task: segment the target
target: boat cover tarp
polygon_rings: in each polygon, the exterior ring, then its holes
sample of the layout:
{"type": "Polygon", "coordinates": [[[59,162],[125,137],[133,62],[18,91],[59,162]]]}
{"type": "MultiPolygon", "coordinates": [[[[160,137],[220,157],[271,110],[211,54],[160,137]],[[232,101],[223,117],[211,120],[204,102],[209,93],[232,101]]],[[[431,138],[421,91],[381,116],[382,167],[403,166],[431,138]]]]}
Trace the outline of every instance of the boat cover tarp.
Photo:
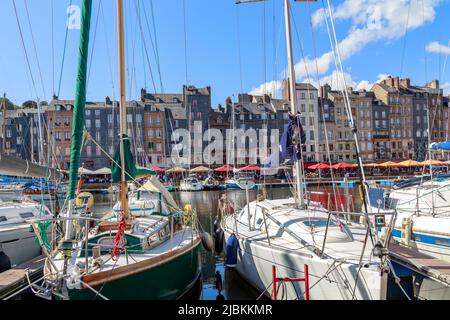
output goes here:
{"type": "Polygon", "coordinates": [[[446,142],[432,143],[430,146],[431,149],[434,150],[450,150],[450,141],[444,141],[446,142]]]}
{"type": "MultiPolygon", "coordinates": [[[[131,181],[135,179],[137,170],[135,164],[133,155],[131,151],[131,144],[130,140],[128,136],[124,134],[122,138],[124,151],[125,173],[125,181],[131,181]]],[[[121,167],[124,165],[121,163],[120,144],[119,140],[119,145],[116,152],[112,166],[112,178],[115,183],[121,182],[121,167]]]]}
{"type": "Polygon", "coordinates": [[[0,175],[15,176],[31,178],[45,178],[53,180],[60,178],[60,173],[57,172],[57,170],[35,164],[34,164],[29,161],[5,154],[0,154],[0,175]]]}
{"type": "Polygon", "coordinates": [[[161,193],[163,196],[166,202],[172,207],[178,210],[181,210],[176,202],[173,198],[169,191],[165,188],[156,176],[152,176],[142,187],[137,190],[142,191],[146,191],[150,192],[161,193]]]}

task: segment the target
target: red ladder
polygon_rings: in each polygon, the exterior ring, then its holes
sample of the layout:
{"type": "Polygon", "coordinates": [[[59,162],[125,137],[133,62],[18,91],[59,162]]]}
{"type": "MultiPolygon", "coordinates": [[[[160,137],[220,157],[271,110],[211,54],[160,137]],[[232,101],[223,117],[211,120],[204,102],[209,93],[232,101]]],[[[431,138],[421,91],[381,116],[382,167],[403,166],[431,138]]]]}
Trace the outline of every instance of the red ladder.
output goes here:
{"type": "Polygon", "coordinates": [[[304,282],[305,284],[305,300],[310,300],[309,285],[309,272],[308,265],[304,264],[304,278],[278,278],[276,274],[276,267],[274,264],[272,267],[272,271],[273,279],[272,283],[273,289],[273,300],[276,301],[277,299],[277,283],[282,281],[291,282],[304,282]]]}

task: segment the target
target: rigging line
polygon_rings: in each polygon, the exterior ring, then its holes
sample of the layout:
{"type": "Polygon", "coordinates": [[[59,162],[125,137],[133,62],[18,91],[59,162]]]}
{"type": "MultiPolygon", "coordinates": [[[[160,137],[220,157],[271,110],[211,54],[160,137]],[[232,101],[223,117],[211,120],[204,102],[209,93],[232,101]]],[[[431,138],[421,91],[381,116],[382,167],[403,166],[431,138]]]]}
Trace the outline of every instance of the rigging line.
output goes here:
{"type": "MultiPolygon", "coordinates": [[[[368,188],[366,187],[367,183],[363,166],[362,159],[360,155],[357,133],[358,133],[357,126],[354,122],[352,113],[348,91],[339,48],[339,44],[337,40],[336,31],[334,24],[334,19],[332,10],[330,0],[326,0],[328,5],[329,14],[332,30],[334,41],[333,52],[335,49],[335,58],[334,56],[336,67],[339,62],[340,69],[340,73],[344,86],[343,90],[344,96],[344,100],[346,103],[347,112],[349,120],[349,123],[353,129],[353,135],[355,143],[355,149],[359,167],[361,173],[360,178],[360,182],[363,189],[364,189],[362,193],[363,202],[367,224],[368,233],[370,234],[370,238],[373,246],[374,245],[374,241],[373,237],[377,238],[377,233],[373,234],[368,215],[370,208],[370,200],[368,188]]],[[[330,30],[328,26],[328,19],[326,19],[327,23],[327,27],[328,31],[330,30]]],[[[330,39],[331,37],[331,33],[329,33],[330,39]]],[[[363,252],[360,254],[363,255],[363,252]]],[[[324,0],[322,0],[323,4],[324,0]]],[[[339,72],[339,68],[337,71],[339,72]]]]}
{"type": "MultiPolygon", "coordinates": [[[[310,17],[310,25],[312,36],[313,48],[316,74],[319,90],[321,90],[321,82],[319,72],[317,54],[316,38],[314,29],[312,21],[312,17],[310,4],[308,1],[308,13],[310,17]]],[[[325,120],[324,103],[322,95],[320,95],[320,108],[322,112],[323,130],[325,136],[326,150],[330,167],[332,164],[331,160],[329,142],[327,129],[327,125],[325,120]]],[[[330,172],[331,172],[332,184],[334,199],[336,209],[338,208],[337,197],[338,193],[340,197],[340,193],[341,192],[337,193],[337,189],[335,183],[334,184],[335,178],[334,169],[331,169],[330,172]]],[[[320,136],[320,129],[319,134],[320,136]]],[[[317,159],[319,161],[321,160],[317,159]]]]}
{"type": "Polygon", "coordinates": [[[267,68],[266,43],[266,3],[264,0],[263,5],[263,34],[262,32],[263,40],[263,71],[264,82],[263,100],[265,104],[265,96],[267,93],[267,82],[266,84],[267,78],[267,68]]]}
{"type": "MultiPolygon", "coordinates": [[[[424,59],[425,77],[425,83],[429,82],[428,81],[428,77],[427,60],[427,50],[424,50],[424,59]]],[[[424,0],[422,0],[422,23],[424,26],[425,22],[425,7],[424,0]]],[[[426,42],[427,34],[425,29],[424,27],[423,38],[423,43],[424,47],[426,46],[426,42]]]]}
{"type": "Polygon", "coordinates": [[[30,75],[32,83],[36,96],[37,97],[39,96],[38,93],[33,75],[31,66],[26,48],[23,36],[22,30],[19,19],[16,5],[15,0],[12,0],[13,5],[15,14],[16,20],[18,27],[20,35],[21,41],[22,46],[24,51],[26,62],[30,75]]]}
{"type": "Polygon", "coordinates": [[[404,62],[404,58],[406,49],[407,36],[408,32],[410,15],[412,0],[410,0],[408,8],[406,25],[405,32],[403,38],[403,45],[401,57],[401,64],[400,73],[400,77],[402,77],[403,73],[404,62]]]}
{"type": "Polygon", "coordinates": [[[87,88],[88,90],[89,87],[90,77],[92,69],[92,64],[94,55],[94,51],[96,42],[98,25],[99,21],[100,9],[102,2],[102,0],[99,0],[99,4],[96,17],[96,22],[94,32],[93,42],[90,57],[89,68],[88,72],[86,89],[87,88]]]}
{"type": "Polygon", "coordinates": [[[187,49],[188,45],[187,40],[187,31],[186,12],[186,0],[183,0],[183,17],[184,41],[184,45],[185,65],[185,81],[187,86],[189,86],[188,73],[188,56],[187,49]]]}
{"type": "Polygon", "coordinates": [[[34,35],[28,8],[28,0],[24,0],[24,4],[27,17],[28,25],[29,25],[32,42],[35,56],[37,64],[38,70],[39,75],[43,92],[43,97],[45,101],[46,99],[46,92],[42,74],[40,62],[37,49],[34,35]]]}
{"type": "MultiPolygon", "coordinates": [[[[446,69],[446,68],[448,57],[449,54],[447,53],[445,58],[443,67],[442,72],[441,78],[444,77],[446,69]]],[[[450,49],[450,39],[448,42],[447,48],[450,49]]]]}
{"type": "Polygon", "coordinates": [[[52,90],[53,96],[55,93],[55,59],[54,40],[54,0],[51,0],[51,37],[52,57],[52,90]]]}
{"type": "Polygon", "coordinates": [[[237,41],[238,57],[239,73],[240,79],[240,92],[243,92],[243,82],[242,63],[241,54],[240,27],[239,8],[240,7],[236,5],[236,28],[237,34],[236,32],[237,37],[237,41]]]}
{"type": "Polygon", "coordinates": [[[153,36],[154,40],[152,39],[152,35],[150,29],[147,12],[145,6],[145,1],[142,2],[143,12],[144,10],[144,16],[149,34],[150,36],[151,44],[154,52],[156,63],[158,73],[160,82],[161,90],[163,94],[164,92],[164,87],[162,77],[161,67],[160,62],[159,49],[157,37],[156,25],[153,6],[153,0],[150,0],[150,5],[152,22],[153,32],[153,36]]]}
{"type": "Polygon", "coordinates": [[[151,63],[150,61],[146,43],[143,31],[141,18],[139,13],[139,9],[136,3],[137,2],[134,2],[138,20],[138,23],[140,31],[141,37],[144,47],[144,49],[148,66],[150,73],[151,78],[154,91],[155,95],[157,92],[156,86],[155,82],[152,69],[151,63]]]}
{"type": "MultiPolygon", "coordinates": [[[[113,101],[115,100],[115,96],[114,98],[115,92],[115,85],[113,73],[113,67],[111,66],[111,62],[112,60],[110,54],[110,48],[108,39],[106,29],[104,29],[104,34],[107,51],[108,65],[110,74],[112,89],[113,97],[113,101]]],[[[100,2],[100,6],[101,10],[103,25],[106,26],[103,7],[102,4],[102,2],[100,2]]]]}
{"type": "MultiPolygon", "coordinates": [[[[68,10],[67,14],[67,18],[65,36],[63,48],[63,52],[61,65],[60,72],[58,90],[57,95],[58,99],[60,94],[61,88],[62,80],[64,68],[66,52],[67,47],[68,33],[69,27],[68,20],[70,16],[70,12],[68,10]]],[[[69,3],[69,7],[73,6],[72,5],[72,0],[70,0],[69,3]]]]}

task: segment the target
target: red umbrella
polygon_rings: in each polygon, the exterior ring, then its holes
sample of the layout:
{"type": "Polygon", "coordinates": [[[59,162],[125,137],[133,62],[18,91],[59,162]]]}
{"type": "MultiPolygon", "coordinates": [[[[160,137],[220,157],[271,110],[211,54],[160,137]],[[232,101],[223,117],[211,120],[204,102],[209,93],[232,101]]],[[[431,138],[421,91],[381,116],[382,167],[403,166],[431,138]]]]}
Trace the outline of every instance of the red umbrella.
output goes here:
{"type": "Polygon", "coordinates": [[[356,168],[356,165],[354,165],[346,163],[342,162],[344,163],[339,163],[331,166],[331,168],[336,170],[341,169],[352,169],[356,168]]]}
{"type": "Polygon", "coordinates": [[[330,169],[330,166],[326,164],[322,163],[318,163],[314,165],[312,165],[307,167],[307,169],[311,170],[315,170],[330,169]]]}
{"type": "Polygon", "coordinates": [[[240,169],[238,170],[241,171],[261,171],[261,167],[254,165],[249,165],[240,169]]]}
{"type": "Polygon", "coordinates": [[[157,166],[152,166],[152,168],[150,168],[154,171],[159,172],[165,172],[165,169],[163,169],[157,166]]]}
{"type": "Polygon", "coordinates": [[[234,171],[235,168],[229,165],[224,165],[226,166],[223,166],[214,170],[216,172],[230,172],[234,171]]]}

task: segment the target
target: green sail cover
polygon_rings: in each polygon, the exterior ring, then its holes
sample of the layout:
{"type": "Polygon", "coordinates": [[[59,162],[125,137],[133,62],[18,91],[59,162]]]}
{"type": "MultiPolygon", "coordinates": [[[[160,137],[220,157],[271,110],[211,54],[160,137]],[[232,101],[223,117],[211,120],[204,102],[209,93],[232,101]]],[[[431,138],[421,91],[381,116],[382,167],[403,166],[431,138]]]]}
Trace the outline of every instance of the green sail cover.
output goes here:
{"type": "Polygon", "coordinates": [[[151,175],[155,175],[157,174],[156,171],[155,171],[151,169],[141,167],[137,167],[136,170],[136,176],[140,176],[151,175]]]}
{"type": "Polygon", "coordinates": [[[78,169],[80,165],[80,158],[83,136],[83,131],[85,123],[86,84],[87,66],[89,46],[89,39],[92,4],[92,0],[82,0],[82,14],[81,21],[80,40],[78,58],[78,71],[76,85],[76,92],[73,116],[72,142],[70,164],[68,198],[71,200],[75,198],[78,176],[78,169]]]}
{"type": "MultiPolygon", "coordinates": [[[[131,181],[135,179],[137,170],[135,164],[132,152],[131,151],[131,144],[128,136],[124,134],[122,139],[123,141],[124,152],[125,170],[125,181],[131,181]]],[[[114,161],[112,167],[112,177],[114,182],[121,182],[121,171],[122,163],[121,165],[120,146],[120,140],[115,154],[114,161]]]]}

